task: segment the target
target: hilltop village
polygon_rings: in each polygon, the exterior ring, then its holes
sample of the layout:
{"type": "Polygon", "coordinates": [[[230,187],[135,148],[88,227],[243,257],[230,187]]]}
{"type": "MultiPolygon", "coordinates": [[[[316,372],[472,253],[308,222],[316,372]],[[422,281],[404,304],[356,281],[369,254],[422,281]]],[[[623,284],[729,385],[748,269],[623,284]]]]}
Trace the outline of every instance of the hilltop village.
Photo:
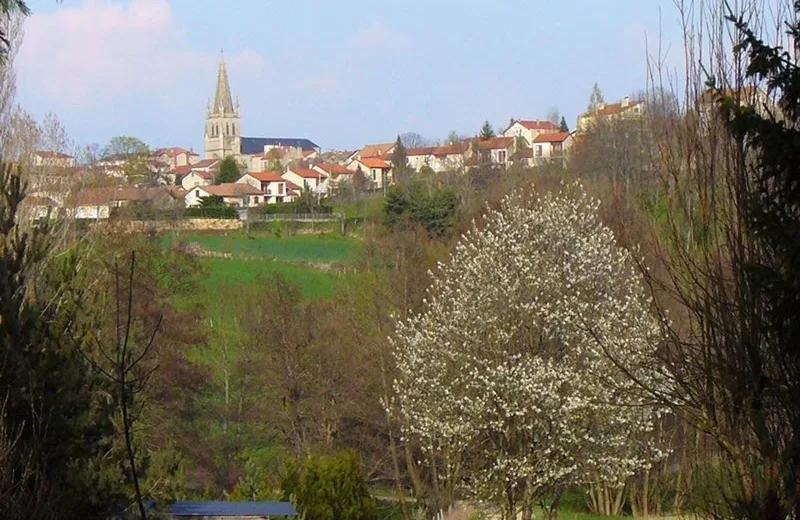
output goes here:
{"type": "Polygon", "coordinates": [[[420,146],[416,143],[391,142],[366,144],[355,151],[326,151],[310,138],[250,137],[242,135],[242,110],[232,94],[225,63],[221,57],[213,100],[207,104],[203,154],[180,146],[150,150],[142,143],[123,143],[92,161],[80,161],[63,150],[40,150],[33,154],[35,176],[31,181],[27,206],[34,216],[62,214],[79,219],[107,219],[121,207],[147,205],[161,209],[198,208],[214,203],[241,209],[294,202],[305,190],[319,199],[347,191],[379,192],[396,182],[398,168],[430,175],[481,168],[507,169],[513,166],[530,167],[548,164],[563,167],[574,146],[598,121],[620,119],[641,119],[645,106],[644,102],[626,97],[615,103],[597,102],[591,110],[579,116],[574,130],[570,131],[565,120],[513,119],[498,135],[486,124],[479,135],[474,137],[452,137],[447,142],[432,146],[420,146]],[[223,169],[226,161],[235,168],[223,169]]]}

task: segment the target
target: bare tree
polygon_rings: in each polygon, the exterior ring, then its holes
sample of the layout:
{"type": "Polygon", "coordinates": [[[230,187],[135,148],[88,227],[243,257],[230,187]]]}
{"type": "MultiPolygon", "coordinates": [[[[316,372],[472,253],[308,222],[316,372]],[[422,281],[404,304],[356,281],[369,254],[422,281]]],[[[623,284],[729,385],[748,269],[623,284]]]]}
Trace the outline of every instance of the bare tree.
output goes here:
{"type": "Polygon", "coordinates": [[[116,397],[122,421],[122,427],[127,458],[136,501],[141,519],[146,520],[147,514],[139,482],[139,476],[134,438],[134,426],[141,414],[144,407],[143,402],[138,402],[137,396],[145,390],[150,379],[157,367],[149,358],[154,346],[155,338],[163,318],[159,317],[151,333],[135,330],[134,315],[134,299],[135,253],[131,252],[126,288],[122,286],[122,274],[119,264],[115,261],[113,274],[115,291],[114,334],[109,348],[105,347],[101,341],[95,341],[99,358],[91,360],[94,366],[115,386],[118,393],[116,397]]]}
{"type": "Polygon", "coordinates": [[[560,125],[561,115],[557,107],[551,107],[548,111],[546,115],[546,120],[556,125],[560,125]]]}

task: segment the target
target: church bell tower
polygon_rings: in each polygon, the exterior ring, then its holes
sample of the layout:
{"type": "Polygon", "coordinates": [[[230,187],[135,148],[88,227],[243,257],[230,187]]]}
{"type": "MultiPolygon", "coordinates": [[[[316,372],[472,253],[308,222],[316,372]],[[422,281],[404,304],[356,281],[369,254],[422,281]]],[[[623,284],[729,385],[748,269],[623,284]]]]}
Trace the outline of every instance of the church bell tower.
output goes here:
{"type": "Polygon", "coordinates": [[[213,105],[207,104],[204,142],[205,158],[223,158],[230,155],[237,157],[241,155],[241,139],[240,112],[238,101],[234,107],[224,59],[221,53],[216,88],[213,105]]]}

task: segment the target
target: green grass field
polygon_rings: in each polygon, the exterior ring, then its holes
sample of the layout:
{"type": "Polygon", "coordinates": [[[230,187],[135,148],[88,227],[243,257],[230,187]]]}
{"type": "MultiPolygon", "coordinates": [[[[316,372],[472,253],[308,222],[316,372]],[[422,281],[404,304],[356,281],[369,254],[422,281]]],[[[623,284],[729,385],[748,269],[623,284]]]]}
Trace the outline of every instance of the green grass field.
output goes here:
{"type": "Polygon", "coordinates": [[[184,233],[164,239],[167,245],[179,240],[186,244],[196,243],[205,249],[231,254],[235,256],[240,255],[291,262],[349,263],[355,259],[359,246],[357,239],[332,234],[287,236],[279,237],[268,234],[255,234],[247,236],[242,232],[230,232],[226,234],[220,233],[184,233]]]}
{"type": "Polygon", "coordinates": [[[341,278],[339,274],[283,261],[267,260],[246,260],[234,258],[199,258],[200,263],[208,270],[201,284],[205,298],[213,298],[214,293],[224,286],[233,287],[258,284],[260,279],[265,279],[275,273],[282,274],[290,281],[298,284],[304,295],[310,298],[323,298],[332,296],[337,283],[341,278]]]}

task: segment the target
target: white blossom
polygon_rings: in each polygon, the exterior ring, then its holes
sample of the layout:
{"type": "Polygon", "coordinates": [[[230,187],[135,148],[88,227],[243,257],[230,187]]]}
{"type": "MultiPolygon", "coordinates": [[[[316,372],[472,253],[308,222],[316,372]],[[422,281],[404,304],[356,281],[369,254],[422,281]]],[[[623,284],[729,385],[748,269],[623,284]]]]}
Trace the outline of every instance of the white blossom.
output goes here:
{"type": "Polygon", "coordinates": [[[614,235],[597,217],[598,202],[589,199],[578,187],[570,187],[556,194],[540,195],[527,204],[518,196],[505,199],[498,210],[488,211],[482,228],[474,227],[456,246],[450,262],[441,265],[427,296],[424,311],[396,324],[395,355],[399,374],[393,385],[404,435],[419,442],[427,456],[446,461],[450,470],[459,472],[464,485],[480,499],[499,502],[511,494],[529,501],[558,484],[588,482],[596,479],[618,482],[650,464],[658,453],[648,440],[658,413],[632,378],[652,384],[659,376],[652,363],[660,339],[658,322],[651,316],[647,299],[628,252],[617,246],[614,235]]]}

